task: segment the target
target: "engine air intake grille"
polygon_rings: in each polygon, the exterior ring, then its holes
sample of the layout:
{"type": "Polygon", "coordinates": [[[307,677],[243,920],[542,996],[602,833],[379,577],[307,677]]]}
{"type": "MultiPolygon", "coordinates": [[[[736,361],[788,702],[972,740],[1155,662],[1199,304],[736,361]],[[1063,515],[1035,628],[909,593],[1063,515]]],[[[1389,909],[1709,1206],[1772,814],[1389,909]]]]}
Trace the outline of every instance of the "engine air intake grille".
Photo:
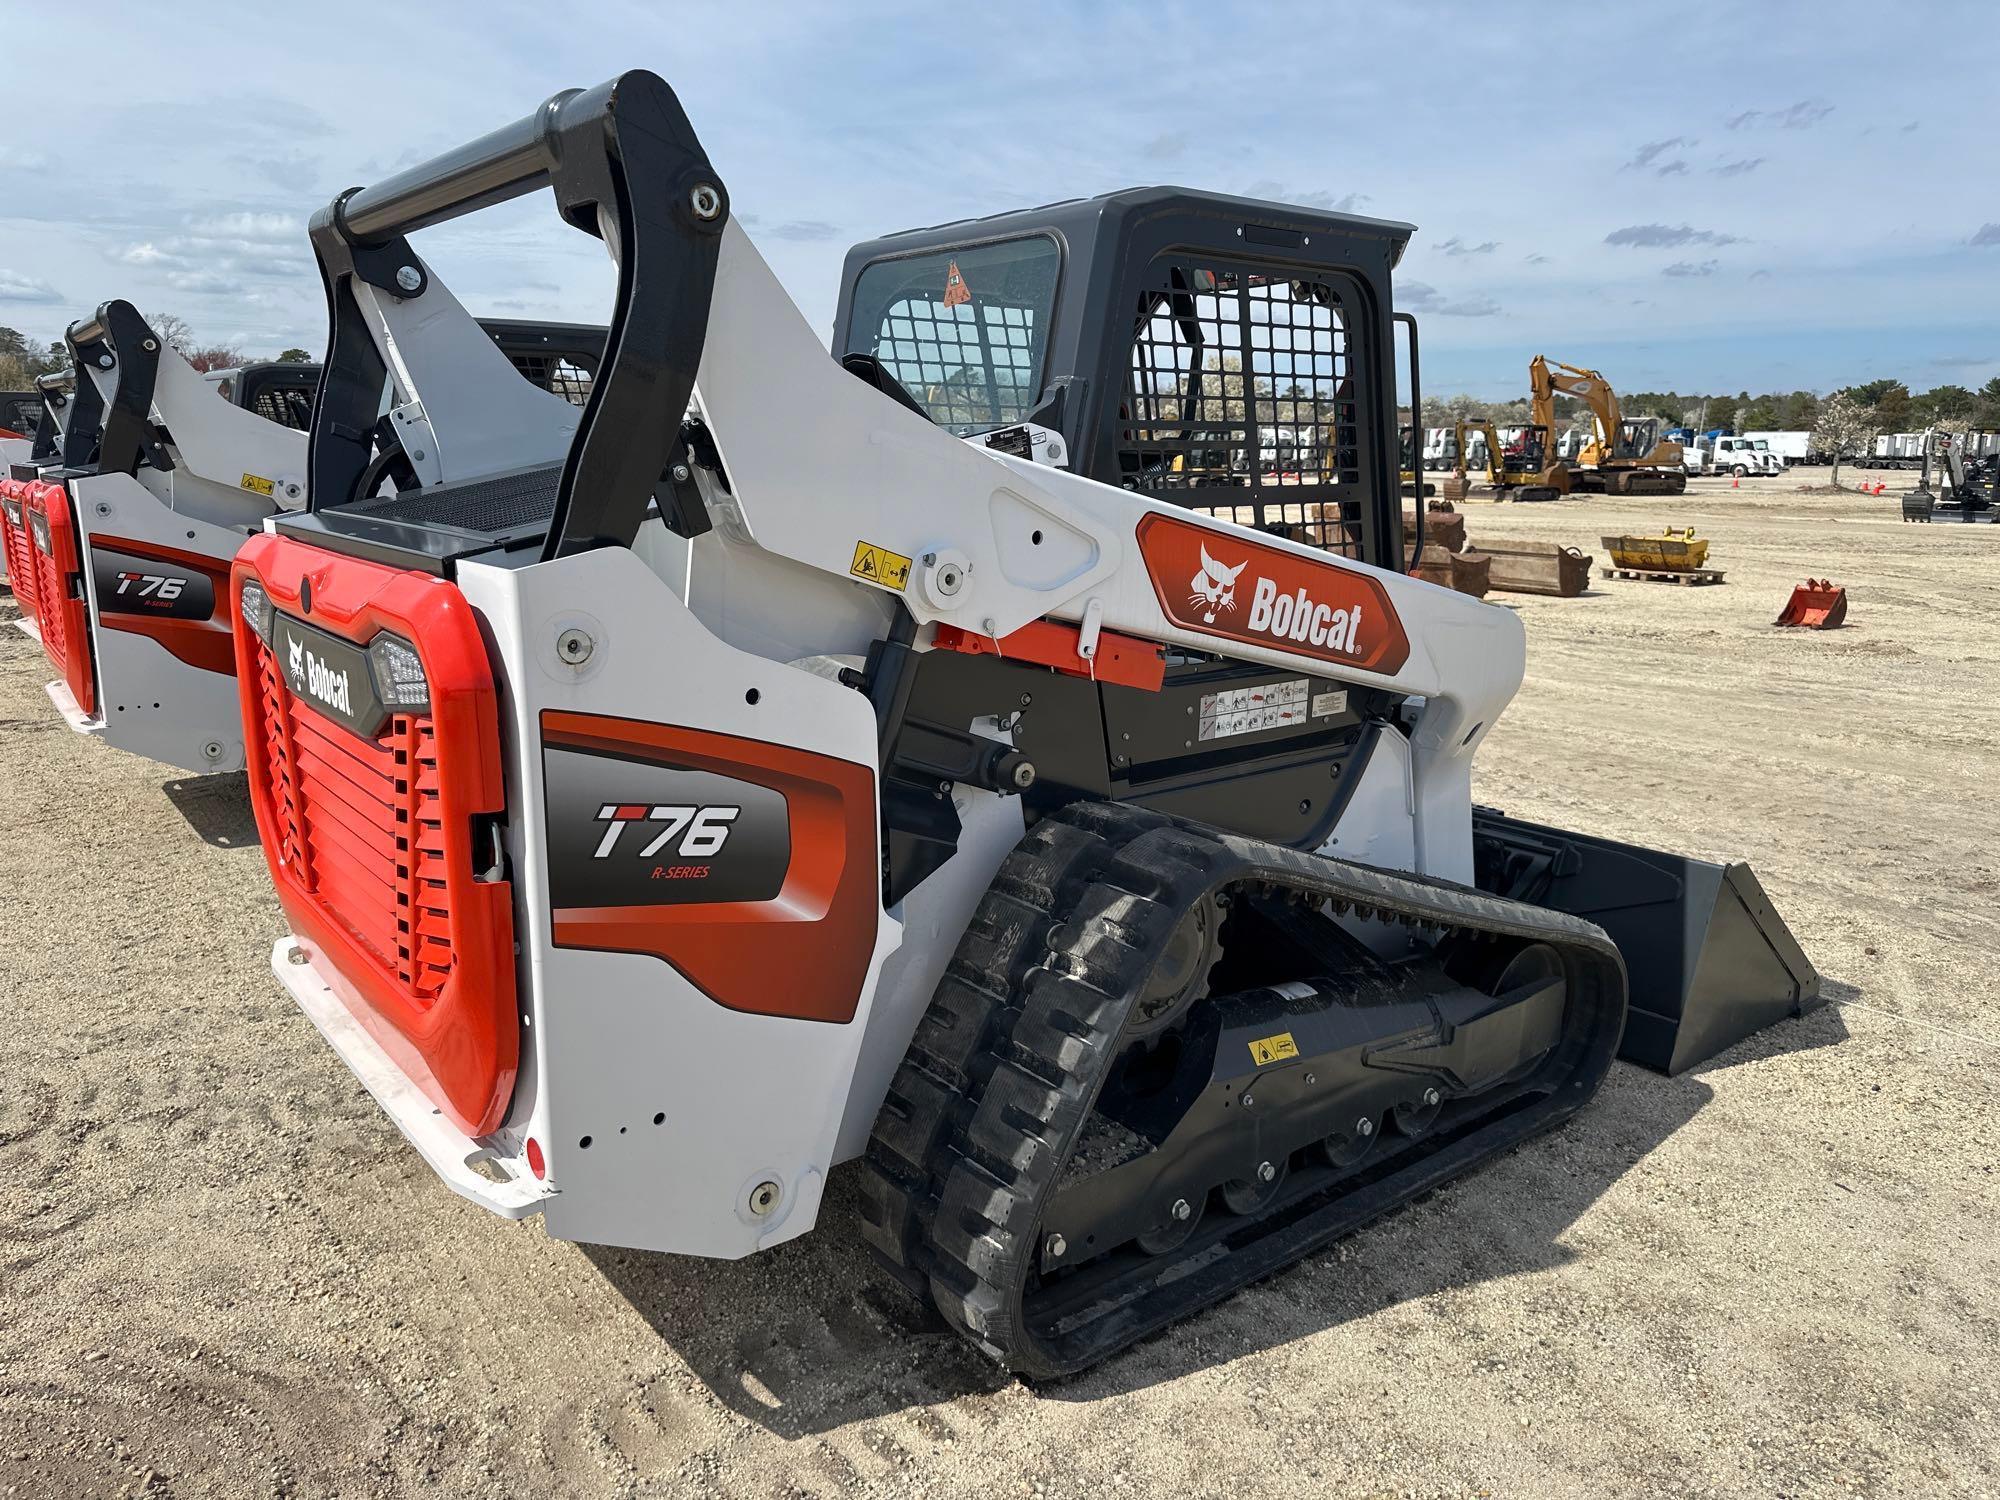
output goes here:
{"type": "Polygon", "coordinates": [[[248,540],[232,566],[234,633],[251,801],[275,889],[305,959],[404,1073],[469,1138],[489,1134],[505,1121],[519,1060],[512,890],[497,837],[506,803],[497,695],[478,620],[455,586],[264,532],[248,540]],[[374,733],[356,732],[357,717],[322,712],[312,694],[313,671],[325,671],[281,618],[356,650],[341,659],[339,694],[387,705],[386,715],[357,719],[374,733]],[[400,643],[399,684],[422,683],[421,693],[399,700],[385,688],[374,646],[383,636],[400,643]]]}
{"type": "Polygon", "coordinates": [[[286,688],[272,651],[258,644],[258,677],[265,742],[265,771],[283,857],[293,867],[304,890],[381,964],[421,1007],[434,1003],[453,970],[449,887],[445,876],[436,733],[430,717],[396,714],[374,742],[364,740],[296,703],[286,688]]]}

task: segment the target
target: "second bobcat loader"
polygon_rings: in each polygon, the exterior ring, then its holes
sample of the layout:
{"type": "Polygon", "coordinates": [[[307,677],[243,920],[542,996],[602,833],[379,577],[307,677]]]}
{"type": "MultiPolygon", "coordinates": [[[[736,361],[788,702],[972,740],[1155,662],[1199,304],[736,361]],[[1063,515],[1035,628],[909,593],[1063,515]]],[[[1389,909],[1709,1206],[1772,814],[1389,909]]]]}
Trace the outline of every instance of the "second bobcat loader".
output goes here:
{"type": "Polygon", "coordinates": [[[1471,760],[1521,682],[1526,644],[1516,616],[1402,574],[1390,282],[1410,226],[1164,188],[909,235],[861,269],[844,307],[848,369],[829,358],[753,245],[670,87],[643,71],[547,103],[477,142],[336,199],[310,228],[332,315],[302,510],[275,516],[234,562],[235,644],[252,802],[290,934],[273,951],[273,972],[426,1160],[457,1193],[566,1238],[734,1259],[811,1231],[832,1168],[865,1157],[863,1233],[895,1276],[998,1362],[1034,1377],[1079,1370],[1582,1109],[1646,1004],[1660,1065],[1676,1066],[1814,1001],[1818,981],[1767,905],[1746,913],[1727,870],[1531,826],[1473,808],[1471,760]],[[606,353],[579,421],[499,359],[410,240],[425,228],[540,189],[618,268],[606,353]],[[1324,549],[1211,515],[1277,501],[1285,466],[1264,467],[1256,392],[1190,411],[1134,344],[1186,316],[1242,342],[1242,381],[1264,378],[1278,328],[1336,464],[1319,497],[1324,549]],[[1172,450],[1220,442],[1244,456],[1206,496],[1172,450]],[[383,379],[424,427],[374,424],[383,379]]]}
{"type": "MultiPolygon", "coordinates": [[[[111,301],[66,333],[80,379],[75,417],[13,471],[14,487],[0,502],[24,513],[22,551],[36,574],[32,608],[46,655],[59,674],[49,693],[71,727],[173,767],[200,772],[234,771],[244,766],[227,577],[235,553],[267,516],[304,507],[308,430],[319,366],[269,362],[209,375],[196,371],[127,301],[111,301]]],[[[486,337],[546,388],[557,372],[593,366],[602,330],[508,321],[481,326],[486,337]]],[[[395,449],[397,474],[433,463],[421,444],[395,449]]],[[[421,424],[423,413],[396,407],[375,420],[404,430],[421,424]]]]}

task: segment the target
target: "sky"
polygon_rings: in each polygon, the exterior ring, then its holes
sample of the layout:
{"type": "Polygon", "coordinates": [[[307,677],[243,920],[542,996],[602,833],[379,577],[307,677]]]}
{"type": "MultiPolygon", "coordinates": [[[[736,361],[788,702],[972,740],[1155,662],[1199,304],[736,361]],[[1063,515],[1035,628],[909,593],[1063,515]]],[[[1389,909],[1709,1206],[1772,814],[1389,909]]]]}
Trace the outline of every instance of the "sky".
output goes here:
{"type": "MultiPolygon", "coordinates": [[[[42,341],[113,296],[186,319],[198,338],[263,354],[325,345],[325,309],[303,225],[329,199],[528,114],[548,94],[645,66],[673,84],[752,237],[823,339],[829,337],[844,250],[881,233],[1148,183],[1171,183],[1411,221],[1419,227],[1395,281],[1396,302],[1422,321],[1426,392],[1521,396],[1532,354],[1601,369],[1623,391],[1825,390],[1878,377],[1977,386],[2000,372],[2000,117],[1994,106],[2000,4],[1697,3],[1639,13],[1626,6],[1151,4],[590,4],[175,6],[99,0],[87,8],[10,5],[4,14],[9,99],[0,133],[0,321],[42,341]]],[[[601,244],[560,224],[545,193],[419,235],[416,246],[474,312],[603,322],[613,283],[601,244]]]]}

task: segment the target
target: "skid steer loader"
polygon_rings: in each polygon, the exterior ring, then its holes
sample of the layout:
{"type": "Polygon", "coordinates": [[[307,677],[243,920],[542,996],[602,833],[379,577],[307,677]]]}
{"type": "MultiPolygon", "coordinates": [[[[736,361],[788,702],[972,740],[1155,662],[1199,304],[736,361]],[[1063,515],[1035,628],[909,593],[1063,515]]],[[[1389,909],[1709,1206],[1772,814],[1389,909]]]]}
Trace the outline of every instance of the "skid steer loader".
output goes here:
{"type": "MultiPolygon", "coordinates": [[[[273,951],[273,972],[417,1149],[455,1192],[568,1239],[741,1258],[810,1231],[832,1166],[865,1155],[864,1233],[894,1274],[998,1362],[1035,1377],[1083,1367],[1576,1112],[1604,1077],[1627,1023],[1627,965],[1613,934],[1565,910],[1605,895],[1593,842],[1474,812],[1470,765],[1525,669],[1517,617],[1401,574],[1389,281],[1409,226],[1162,189],[910,237],[880,296],[868,264],[844,301],[849,368],[831,361],[753,246],[670,87],[641,71],[552,98],[527,118],[322,209],[310,228],[332,315],[302,510],[275,516],[235,559],[236,645],[253,806],[290,933],[273,951]],[[409,238],[425,228],[546,187],[568,225],[603,238],[619,279],[605,355],[579,424],[497,358],[409,238]],[[1181,316],[1242,329],[1244,395],[1192,415],[1132,339],[1181,316]],[[1305,498],[1260,462],[1261,378],[1279,328],[1303,381],[1333,476],[1305,498]],[[1324,549],[1205,513],[1308,504],[1324,549]],[[1172,464],[1190,427],[1252,462],[1172,464]],[[384,376],[417,419],[385,432],[372,422],[384,376]]],[[[1700,894],[1679,892],[1656,927],[1681,942],[1700,894]]],[[[1655,917],[1665,872],[1618,908],[1655,917]]]]}
{"type": "MultiPolygon", "coordinates": [[[[304,505],[307,443],[317,365],[267,362],[212,374],[199,373],[126,302],[113,300],[67,330],[74,363],[94,401],[82,420],[36,463],[15,470],[36,576],[35,605],[43,649],[58,673],[49,695],[72,728],[169,765],[198,772],[231,772],[244,766],[227,577],[234,553],[267,516],[304,505]]],[[[518,321],[485,325],[485,335],[546,387],[557,371],[594,365],[603,331],[518,321]]],[[[399,408],[379,418],[391,425],[411,419],[399,408]]],[[[413,445],[414,463],[427,462],[421,446],[413,445]]]]}

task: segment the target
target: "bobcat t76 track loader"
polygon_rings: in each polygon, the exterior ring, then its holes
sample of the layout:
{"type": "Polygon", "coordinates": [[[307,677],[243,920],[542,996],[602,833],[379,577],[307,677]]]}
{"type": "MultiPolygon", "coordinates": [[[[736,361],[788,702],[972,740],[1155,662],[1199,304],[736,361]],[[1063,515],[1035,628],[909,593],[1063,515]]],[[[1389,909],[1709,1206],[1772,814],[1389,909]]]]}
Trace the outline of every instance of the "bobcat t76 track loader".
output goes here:
{"type": "MultiPolygon", "coordinates": [[[[468,1198],[571,1239],[738,1258],[811,1230],[833,1165],[866,1156],[865,1234],[894,1273],[998,1361],[1034,1376],[1073,1371],[1575,1113],[1606,1074],[1627,1024],[1628,966],[1614,935],[1567,910],[1589,841],[1474,814],[1470,762],[1524,673],[1517,617],[1401,573],[1389,278],[1409,227],[1185,193],[1124,196],[1057,211],[1061,225],[977,225],[850,321],[863,359],[831,361],[754,248],[670,88],[633,72],[330,205],[311,226],[333,318],[312,433],[306,510],[277,516],[236,558],[237,658],[255,814],[292,934],[273,953],[277,976],[443,1180],[468,1198]],[[617,308],[580,424],[499,360],[407,237],[426,227],[541,188],[617,262],[617,308]],[[1187,357],[1136,364],[1131,342],[1164,319],[1220,320],[1226,302],[1248,388],[1170,418],[1149,411],[1187,357]],[[1324,549],[1182,504],[1255,516],[1263,503],[1309,505],[1324,549]],[[1281,347],[1316,393],[1266,417],[1261,374],[1281,347]],[[384,374],[421,418],[385,434],[373,422],[384,374]]],[[[1662,926],[1707,919],[1675,885],[1662,926]]],[[[1809,965],[1781,1008],[1807,1003],[1809,965]]]]}
{"type": "MultiPolygon", "coordinates": [[[[35,570],[34,608],[44,650],[58,674],[49,694],[72,727],[166,764],[193,771],[232,771],[244,766],[227,575],[236,551],[270,514],[303,508],[312,392],[319,367],[270,362],[205,376],[153,332],[133,304],[113,300],[66,333],[77,370],[84,372],[75,418],[11,473],[13,487],[0,501],[24,513],[22,551],[35,570]]],[[[593,364],[603,332],[560,325],[505,323],[486,326],[486,334],[529,374],[593,364]]],[[[399,408],[379,418],[391,427],[412,417],[399,408]]]]}

